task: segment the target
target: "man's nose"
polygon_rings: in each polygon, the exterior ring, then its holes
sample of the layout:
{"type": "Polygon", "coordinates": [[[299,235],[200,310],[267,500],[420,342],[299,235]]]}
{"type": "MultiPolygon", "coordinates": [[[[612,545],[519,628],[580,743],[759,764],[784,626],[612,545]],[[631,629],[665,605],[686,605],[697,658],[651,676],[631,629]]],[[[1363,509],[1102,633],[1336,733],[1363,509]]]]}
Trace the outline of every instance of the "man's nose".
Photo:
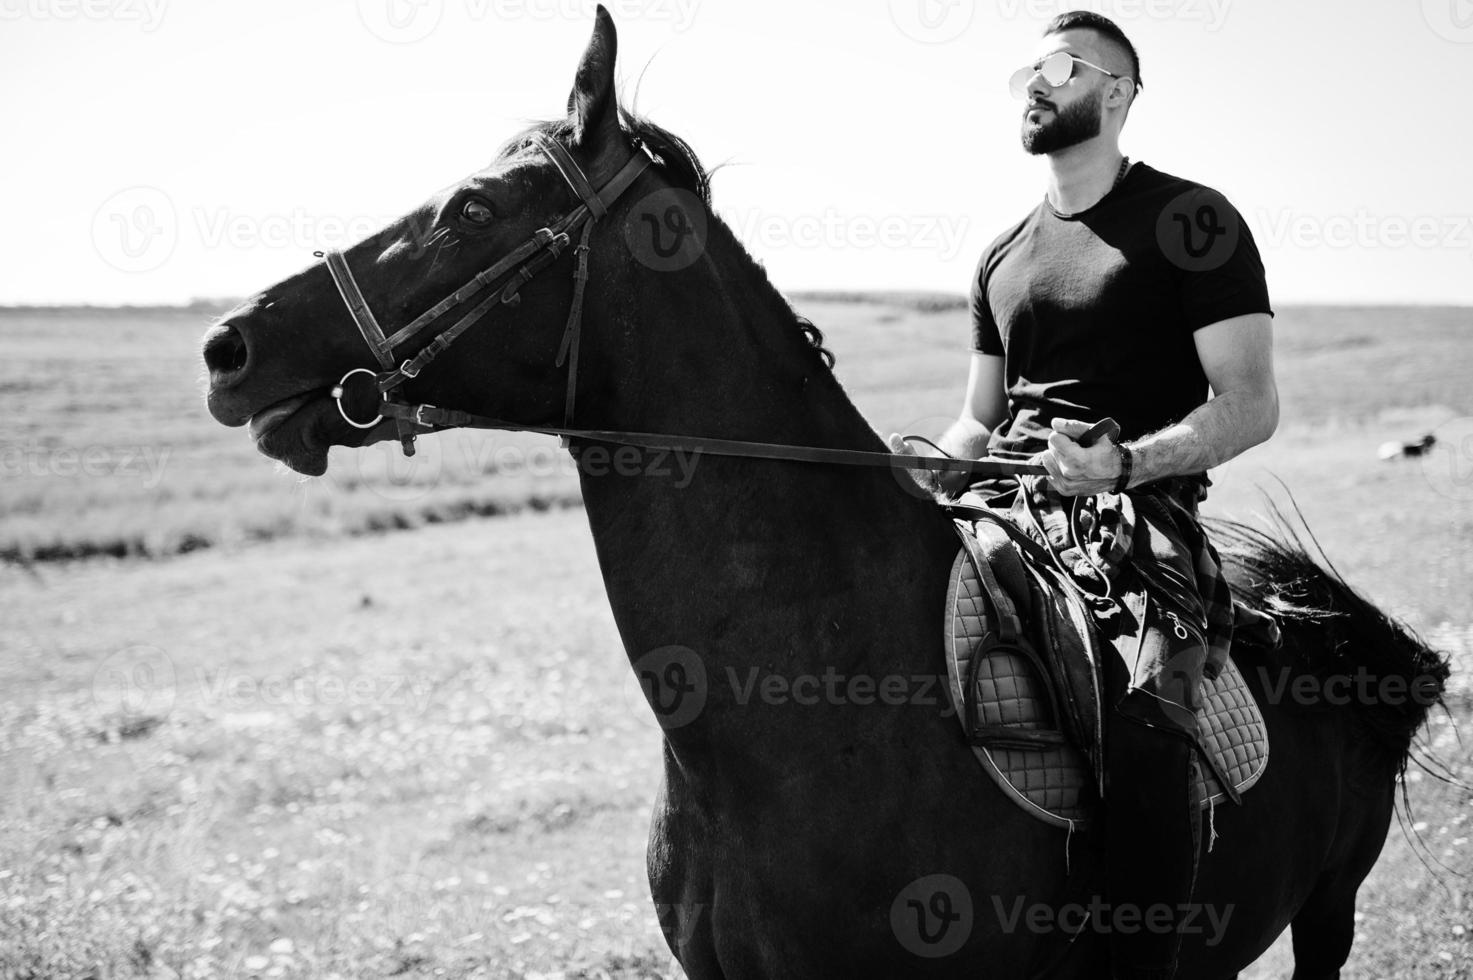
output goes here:
{"type": "Polygon", "coordinates": [[[1031,101],[1042,100],[1046,101],[1048,96],[1052,94],[1054,90],[1043,77],[1041,66],[1034,70],[1027,83],[1027,91],[1031,101]]]}

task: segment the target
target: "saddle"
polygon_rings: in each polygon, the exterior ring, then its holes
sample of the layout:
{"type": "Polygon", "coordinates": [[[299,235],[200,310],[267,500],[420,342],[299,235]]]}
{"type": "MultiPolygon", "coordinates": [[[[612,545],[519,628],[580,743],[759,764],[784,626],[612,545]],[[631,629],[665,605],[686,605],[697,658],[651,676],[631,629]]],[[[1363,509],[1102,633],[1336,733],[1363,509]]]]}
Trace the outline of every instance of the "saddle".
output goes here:
{"type": "MultiPolygon", "coordinates": [[[[1092,608],[1042,547],[1000,514],[989,515],[970,508],[953,522],[962,542],[949,578],[945,620],[948,673],[958,718],[982,768],[1011,800],[1040,821],[1073,830],[1087,825],[1104,793],[1103,712],[1111,706],[1104,695],[1104,659],[1115,651],[1092,608]]],[[[1204,808],[1227,798],[1235,802],[1262,776],[1268,761],[1267,731],[1260,711],[1231,656],[1218,676],[1204,680],[1202,706],[1197,715],[1202,764],[1197,767],[1197,797],[1204,808]]],[[[1145,583],[1126,583],[1122,603],[1126,608],[1143,609],[1145,583]]]]}

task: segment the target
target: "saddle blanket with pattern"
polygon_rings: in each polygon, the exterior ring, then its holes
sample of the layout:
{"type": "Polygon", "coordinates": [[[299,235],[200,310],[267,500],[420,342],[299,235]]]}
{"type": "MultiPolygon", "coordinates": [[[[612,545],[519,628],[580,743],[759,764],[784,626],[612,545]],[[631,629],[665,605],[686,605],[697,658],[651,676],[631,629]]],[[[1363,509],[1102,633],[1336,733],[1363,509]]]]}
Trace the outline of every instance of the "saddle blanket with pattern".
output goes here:
{"type": "MultiPolygon", "coordinates": [[[[1050,690],[1055,683],[1041,672],[1047,668],[1007,646],[995,645],[984,586],[966,549],[959,551],[950,574],[945,615],[945,647],[952,695],[969,738],[979,724],[990,731],[1017,731],[1018,738],[973,740],[972,749],[984,771],[1022,809],[1048,824],[1073,829],[1087,825],[1099,800],[1096,773],[1097,746],[1080,746],[1077,725],[1071,738],[1046,736],[1071,728],[1054,715],[1061,710],[1059,696],[1050,690]],[[973,691],[965,690],[970,677],[973,691]]],[[[1231,657],[1217,677],[1203,680],[1202,705],[1197,717],[1203,750],[1210,755],[1209,765],[1198,765],[1198,797],[1203,808],[1247,790],[1262,776],[1268,761],[1269,748],[1264,718],[1231,657]],[[1221,778],[1232,784],[1232,794],[1223,788],[1221,778]]],[[[1103,733],[1097,723],[1087,735],[1095,738],[1103,733]]]]}

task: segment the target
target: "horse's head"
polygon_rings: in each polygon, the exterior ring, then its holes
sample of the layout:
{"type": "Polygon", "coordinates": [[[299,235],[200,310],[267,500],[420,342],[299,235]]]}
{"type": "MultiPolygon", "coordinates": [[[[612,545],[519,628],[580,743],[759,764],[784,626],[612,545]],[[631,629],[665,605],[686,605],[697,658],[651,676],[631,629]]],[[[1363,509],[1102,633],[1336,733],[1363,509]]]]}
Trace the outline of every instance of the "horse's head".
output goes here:
{"type": "MultiPolygon", "coordinates": [[[[382,371],[418,353],[437,335],[491,296],[486,314],[456,342],[456,356],[445,357],[398,389],[408,401],[444,405],[536,426],[560,421],[568,373],[557,361],[572,288],[576,231],[537,263],[542,272],[518,287],[508,303],[499,301],[523,261],[481,284],[465,301],[450,304],[443,316],[380,358],[372,351],[339,289],[344,275],[321,262],[259,293],[228,314],[204,339],[209,411],[223,425],[248,425],[260,451],[307,475],[325,473],[330,445],[360,446],[394,436],[395,422],[387,418],[368,428],[351,426],[332,394],[334,386],[353,368],[382,371]]],[[[616,37],[611,17],[599,6],[593,35],[578,66],[565,120],[534,128],[506,145],[491,165],[433,196],[425,204],[343,253],[349,293],[356,284],[372,316],[389,337],[506,258],[530,255],[519,246],[585,204],[549,149],[538,144],[546,136],[565,147],[594,188],[603,188],[639,154],[621,128],[614,87],[616,37]]],[[[627,249],[616,259],[600,255],[600,279],[610,273],[609,261],[628,261],[627,249]]],[[[355,420],[372,421],[373,402],[355,420]]]]}

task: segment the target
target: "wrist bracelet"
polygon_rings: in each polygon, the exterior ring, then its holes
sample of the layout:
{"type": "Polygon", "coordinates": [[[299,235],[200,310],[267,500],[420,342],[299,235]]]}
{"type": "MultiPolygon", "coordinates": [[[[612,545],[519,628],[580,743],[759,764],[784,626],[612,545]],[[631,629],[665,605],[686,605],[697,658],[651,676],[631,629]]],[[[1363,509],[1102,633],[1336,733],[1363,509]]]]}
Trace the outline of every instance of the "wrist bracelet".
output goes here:
{"type": "Polygon", "coordinates": [[[1124,444],[1117,444],[1116,448],[1121,462],[1121,473],[1112,490],[1115,494],[1124,493],[1128,488],[1132,474],[1133,464],[1133,455],[1129,447],[1124,444]]]}

